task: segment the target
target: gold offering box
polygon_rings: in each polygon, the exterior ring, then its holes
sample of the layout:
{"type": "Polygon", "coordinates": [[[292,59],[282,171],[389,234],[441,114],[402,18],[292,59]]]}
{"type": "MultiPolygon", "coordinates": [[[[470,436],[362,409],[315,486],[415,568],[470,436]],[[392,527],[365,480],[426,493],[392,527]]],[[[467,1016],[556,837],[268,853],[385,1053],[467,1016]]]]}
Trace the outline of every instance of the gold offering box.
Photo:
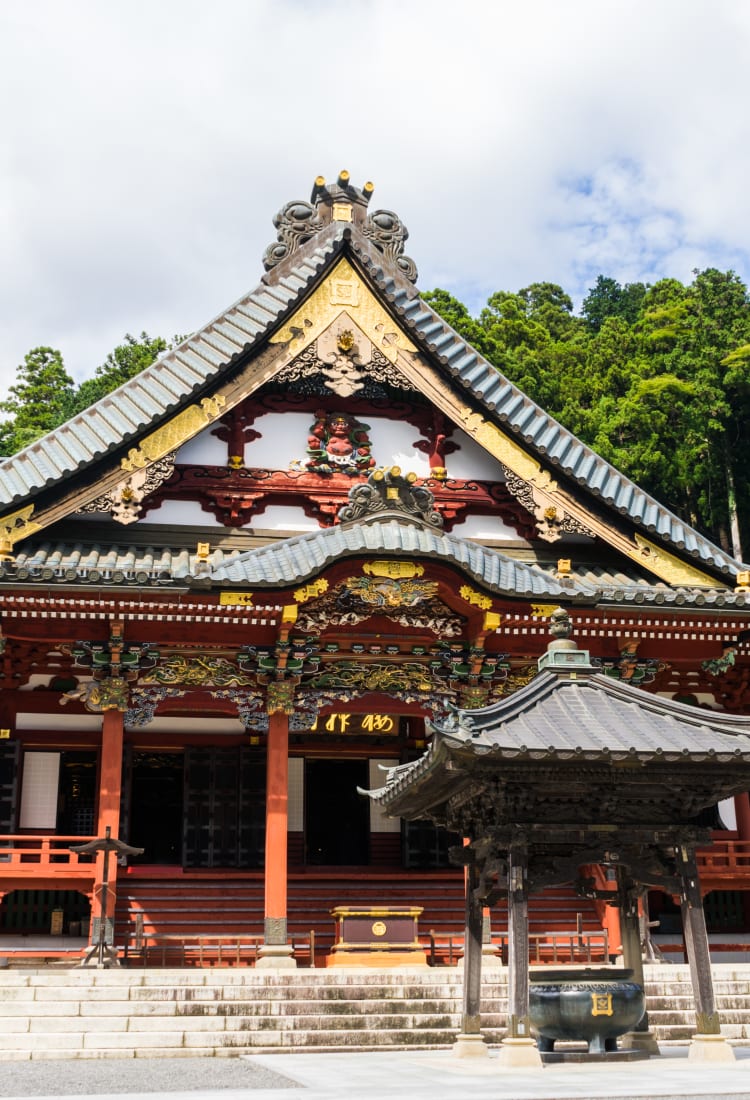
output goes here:
{"type": "Polygon", "coordinates": [[[391,967],[398,966],[427,966],[426,954],[418,939],[418,918],[423,911],[422,907],[362,907],[338,906],[330,911],[336,922],[336,941],[326,961],[327,967],[344,966],[391,967]]]}

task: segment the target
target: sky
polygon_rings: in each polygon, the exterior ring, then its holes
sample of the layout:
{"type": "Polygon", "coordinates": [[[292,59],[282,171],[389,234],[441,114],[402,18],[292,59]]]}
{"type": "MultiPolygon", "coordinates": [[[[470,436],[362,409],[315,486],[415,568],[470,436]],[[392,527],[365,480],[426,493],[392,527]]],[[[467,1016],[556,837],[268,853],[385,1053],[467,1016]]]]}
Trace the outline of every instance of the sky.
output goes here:
{"type": "Polygon", "coordinates": [[[349,170],[353,184],[375,183],[371,207],[396,210],[410,231],[406,251],[418,264],[420,289],[444,287],[477,312],[490,294],[542,281],[560,283],[578,305],[600,272],[624,282],[674,277],[689,283],[694,268],[731,268],[750,283],[750,114],[746,79],[750,66],[750,3],[741,0],[210,0],[2,0],[0,7],[0,392],[12,382],[26,352],[39,345],[57,347],[77,382],[90,375],[127,333],[190,334],[257,284],[262,273],[261,254],[276,236],[270,219],[290,199],[309,199],[313,178],[349,170]]]}

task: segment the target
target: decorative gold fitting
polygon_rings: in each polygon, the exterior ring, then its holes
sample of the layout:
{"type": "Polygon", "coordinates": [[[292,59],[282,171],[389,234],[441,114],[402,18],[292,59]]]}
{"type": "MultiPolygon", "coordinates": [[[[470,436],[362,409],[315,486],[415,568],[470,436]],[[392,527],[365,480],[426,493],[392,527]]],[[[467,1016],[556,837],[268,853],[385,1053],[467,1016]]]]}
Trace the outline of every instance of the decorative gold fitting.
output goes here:
{"type": "Polygon", "coordinates": [[[373,193],[374,189],[374,184],[370,181],[366,181],[363,187],[363,193],[368,197],[373,193]]]}
{"type": "Polygon", "coordinates": [[[447,479],[448,473],[446,468],[441,466],[431,467],[430,475],[433,479],[438,480],[443,480],[447,479]]]}
{"type": "Polygon", "coordinates": [[[345,187],[348,185],[350,178],[350,173],[346,170],[341,170],[338,176],[337,182],[340,187],[345,187]]]}
{"type": "Polygon", "coordinates": [[[559,559],[557,563],[557,572],[558,576],[568,576],[572,573],[571,559],[559,559]]]}
{"type": "Polygon", "coordinates": [[[386,495],[387,499],[391,500],[395,500],[399,499],[399,493],[396,487],[389,486],[386,491],[386,495]]]}
{"type": "Polygon", "coordinates": [[[9,537],[5,536],[0,536],[0,561],[5,562],[15,562],[15,557],[12,552],[12,543],[9,537]]]}
{"type": "Polygon", "coordinates": [[[230,455],[227,464],[230,469],[237,470],[242,469],[244,465],[244,461],[242,455],[230,455]]]}
{"type": "Polygon", "coordinates": [[[207,542],[198,542],[196,549],[196,557],[198,561],[205,562],[208,560],[210,552],[210,544],[207,542]]]}
{"type": "Polygon", "coordinates": [[[332,217],[334,221],[345,222],[352,222],[352,206],[347,202],[337,202],[333,204],[332,213],[332,217]]]}
{"type": "MultiPolygon", "coordinates": [[[[734,591],[739,593],[746,592],[750,589],[750,571],[739,571],[736,576],[736,586],[734,591]]],[[[2,548],[2,540],[0,540],[0,553],[2,548]]]]}

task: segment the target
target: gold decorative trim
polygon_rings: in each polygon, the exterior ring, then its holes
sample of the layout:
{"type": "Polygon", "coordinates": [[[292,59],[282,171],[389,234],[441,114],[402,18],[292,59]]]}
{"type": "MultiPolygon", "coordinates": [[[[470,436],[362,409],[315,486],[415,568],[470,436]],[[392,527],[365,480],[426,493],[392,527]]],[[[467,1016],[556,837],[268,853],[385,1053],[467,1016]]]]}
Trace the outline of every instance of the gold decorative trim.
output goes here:
{"type": "Polygon", "coordinates": [[[669,583],[680,586],[696,586],[716,588],[725,587],[700,570],[682,561],[675,556],[636,533],[634,537],[638,549],[631,552],[632,557],[644,564],[652,571],[669,583]]]}
{"type": "Polygon", "coordinates": [[[535,617],[543,617],[548,618],[557,609],[558,605],[556,604],[531,604],[531,614],[535,617]]]}
{"type": "Polygon", "coordinates": [[[31,519],[35,506],[31,504],[8,515],[0,518],[0,535],[8,540],[11,546],[40,530],[43,525],[31,519]]]}
{"type": "Polygon", "coordinates": [[[346,259],[342,259],[309,298],[283,327],[269,339],[271,344],[286,343],[294,356],[313,341],[339,317],[343,311],[351,312],[352,318],[377,348],[395,365],[399,352],[417,352],[415,346],[370,290],[367,284],[346,259]]]}
{"type": "Polygon", "coordinates": [[[143,439],[139,447],[131,449],[126,457],[121,460],[121,468],[129,472],[143,468],[180,446],[219,416],[226,401],[222,394],[202,399],[199,404],[190,406],[179,413],[170,421],[143,439]]]}
{"type": "Polygon", "coordinates": [[[253,593],[248,591],[223,591],[219,593],[219,606],[238,606],[253,607],[253,593]]]}
{"type": "Polygon", "coordinates": [[[372,576],[394,578],[411,578],[424,575],[424,566],[413,562],[381,560],[374,560],[363,565],[363,572],[372,576]]]}
{"type": "Polygon", "coordinates": [[[302,604],[325,593],[329,587],[329,582],[323,578],[320,578],[294,591],[293,595],[297,604],[302,604]]]}
{"type": "Polygon", "coordinates": [[[459,594],[464,601],[468,603],[476,606],[484,610],[489,610],[492,606],[492,599],[489,597],[473,589],[469,585],[465,585],[459,588],[459,594]]]}
{"type": "Polygon", "coordinates": [[[495,425],[478,414],[463,406],[459,413],[460,423],[464,431],[520,476],[531,484],[548,493],[558,490],[558,484],[547,471],[543,470],[539,462],[534,459],[495,425]]]}

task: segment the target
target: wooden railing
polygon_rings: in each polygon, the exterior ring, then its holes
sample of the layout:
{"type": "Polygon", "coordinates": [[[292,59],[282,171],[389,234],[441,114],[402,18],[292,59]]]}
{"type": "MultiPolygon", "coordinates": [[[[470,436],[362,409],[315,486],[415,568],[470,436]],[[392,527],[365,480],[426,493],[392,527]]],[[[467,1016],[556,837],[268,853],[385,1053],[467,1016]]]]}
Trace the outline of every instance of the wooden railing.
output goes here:
{"type": "Polygon", "coordinates": [[[710,847],[697,851],[698,870],[701,877],[708,876],[731,877],[735,875],[742,877],[750,875],[750,841],[732,840],[717,840],[710,847]]]}
{"type": "MultiPolygon", "coordinates": [[[[260,934],[237,933],[231,934],[161,934],[144,932],[142,919],[136,920],[121,949],[124,966],[166,966],[253,965],[257,963],[264,936],[260,934]]],[[[309,930],[306,935],[294,937],[293,946],[295,959],[305,959],[310,967],[315,967],[315,930],[309,930]]]]}
{"type": "MultiPolygon", "coordinates": [[[[554,931],[529,934],[529,963],[536,964],[609,963],[609,947],[607,930],[593,932],[574,932],[554,931]]],[[[463,954],[464,939],[458,936],[443,936],[431,929],[427,937],[429,965],[454,965],[463,954]]],[[[508,934],[493,935],[492,944],[498,948],[498,953],[507,965],[508,959],[508,934]]]]}
{"type": "Polygon", "coordinates": [[[95,877],[95,859],[90,855],[80,855],[70,851],[70,845],[86,843],[91,840],[91,836],[71,836],[51,835],[37,836],[0,834],[0,880],[6,876],[51,877],[60,876],[95,877]]]}

